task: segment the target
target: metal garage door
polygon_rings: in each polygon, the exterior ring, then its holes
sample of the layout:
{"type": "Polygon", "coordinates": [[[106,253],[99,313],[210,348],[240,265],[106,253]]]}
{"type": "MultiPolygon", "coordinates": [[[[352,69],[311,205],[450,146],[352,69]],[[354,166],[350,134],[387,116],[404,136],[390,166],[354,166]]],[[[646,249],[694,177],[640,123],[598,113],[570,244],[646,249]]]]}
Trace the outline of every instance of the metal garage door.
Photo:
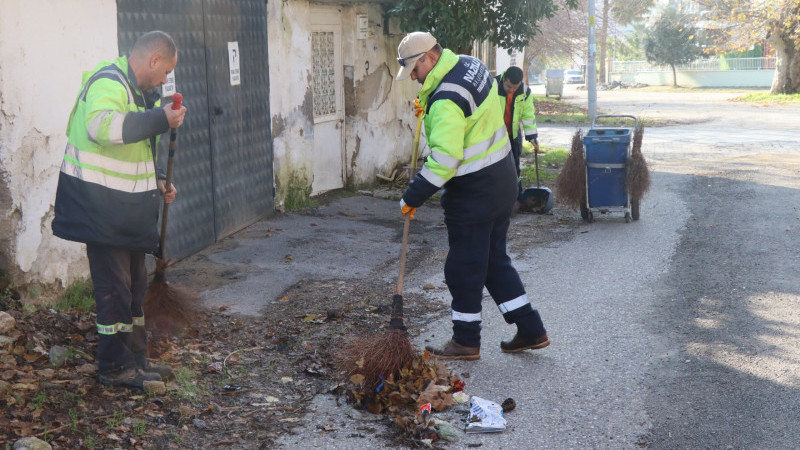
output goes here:
{"type": "MultiPolygon", "coordinates": [[[[173,181],[179,190],[178,200],[171,205],[167,234],[167,256],[180,257],[193,253],[238,230],[273,211],[272,142],[270,128],[266,0],[118,0],[118,28],[120,52],[127,53],[137,37],[144,32],[157,29],[169,33],[175,40],[179,50],[178,64],[175,70],[176,90],[183,94],[188,111],[184,125],[179,129],[173,181]],[[235,54],[239,58],[240,85],[233,85],[228,55],[235,54]]],[[[165,134],[159,146],[160,164],[165,168],[168,138],[165,134]]]]}

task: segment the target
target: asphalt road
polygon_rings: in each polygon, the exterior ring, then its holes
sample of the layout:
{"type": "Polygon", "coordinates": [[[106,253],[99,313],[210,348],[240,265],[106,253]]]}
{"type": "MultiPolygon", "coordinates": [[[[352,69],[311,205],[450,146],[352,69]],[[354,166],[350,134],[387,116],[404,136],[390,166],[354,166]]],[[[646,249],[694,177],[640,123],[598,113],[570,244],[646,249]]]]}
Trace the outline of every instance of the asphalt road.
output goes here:
{"type": "MultiPolygon", "coordinates": [[[[542,241],[530,237],[539,232],[537,215],[521,215],[513,219],[510,249],[534,305],[541,312],[553,344],[546,349],[512,355],[500,353],[499,341],[514,334],[488,297],[484,302],[481,360],[449,364],[454,371],[467,375],[467,393],[498,402],[514,397],[518,408],[507,414],[508,428],[500,434],[462,435],[447,448],[548,449],[707,449],[791,449],[800,447],[800,229],[800,106],[766,106],[727,102],[732,93],[612,92],[598,92],[598,110],[678,121],[678,126],[645,129],[643,151],[651,167],[652,187],[641,203],[641,220],[626,224],[620,214],[596,215],[594,223],[551,230],[561,237],[542,241]]],[[[322,394],[297,432],[278,441],[282,448],[386,448],[379,423],[322,394]],[[333,426],[337,431],[320,431],[320,426],[333,426]]],[[[363,259],[332,254],[332,260],[315,263],[325,277],[356,278],[365,276],[363,268],[386,267],[385,273],[369,273],[392,282],[394,253],[385,249],[386,228],[354,220],[341,229],[348,239],[337,247],[334,236],[317,231],[312,245],[335,249],[356,245],[363,259]]],[[[293,280],[285,273],[271,275],[266,260],[278,253],[266,247],[261,251],[234,250],[208,255],[217,262],[263,269],[247,271],[247,279],[204,293],[207,303],[214,305],[215,298],[250,293],[251,303],[239,305],[243,314],[257,314],[266,286],[275,291],[293,280]]],[[[434,245],[430,258],[410,267],[405,286],[450,303],[442,284],[443,235],[435,209],[419,212],[412,235],[412,249],[434,245]],[[424,283],[433,283],[438,289],[421,291],[424,283]]],[[[397,212],[395,201],[351,198],[327,206],[326,212],[367,210],[376,220],[397,212]]],[[[450,338],[449,314],[430,323],[414,343],[421,346],[450,338]]],[[[568,148],[574,128],[540,126],[540,143],[568,148]]],[[[295,230],[292,221],[305,220],[289,214],[257,225],[295,230]]],[[[585,103],[585,92],[568,85],[564,100],[585,103]]],[[[463,425],[463,408],[444,417],[458,427],[463,425]]],[[[291,245],[296,255],[307,237],[297,236],[291,245]]],[[[578,218],[578,212],[559,212],[578,218]]]]}
{"type": "MultiPolygon", "coordinates": [[[[736,94],[714,93],[650,94],[618,91],[598,93],[598,107],[616,113],[688,121],[696,124],[645,130],[643,148],[655,175],[652,191],[643,200],[642,219],[626,236],[607,234],[595,238],[619,253],[586,277],[594,283],[610,264],[632,276],[632,281],[622,283],[635,290],[606,305],[629,323],[616,322],[601,341],[617,370],[603,382],[600,391],[610,399],[616,394],[624,406],[611,402],[598,405],[607,429],[625,430],[621,440],[612,434],[585,427],[577,444],[557,439],[534,446],[540,448],[633,448],[643,444],[650,448],[792,449],[800,446],[800,339],[800,166],[798,118],[800,107],[751,105],[726,101],[736,94]],[[665,260],[635,260],[635,266],[624,267],[624,249],[633,247],[646,254],[669,254],[665,260]],[[654,239],[642,239],[637,227],[662,229],[654,239]],[[636,287],[637,274],[659,274],[636,287]],[[636,345],[628,346],[626,337],[637,335],[636,345]],[[631,295],[639,301],[624,304],[631,295]],[[642,418],[637,424],[625,418],[642,418]]],[[[598,224],[589,226],[591,234],[598,235],[598,224]]],[[[594,252],[596,245],[586,245],[585,250],[594,252]]]]}

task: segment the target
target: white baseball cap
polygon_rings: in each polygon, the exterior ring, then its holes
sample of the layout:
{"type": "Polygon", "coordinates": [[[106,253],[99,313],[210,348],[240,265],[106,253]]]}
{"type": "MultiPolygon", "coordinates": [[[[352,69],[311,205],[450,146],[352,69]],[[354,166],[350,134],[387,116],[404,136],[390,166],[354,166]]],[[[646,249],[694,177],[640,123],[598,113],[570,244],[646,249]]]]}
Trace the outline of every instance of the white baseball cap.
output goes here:
{"type": "Polygon", "coordinates": [[[425,53],[433,48],[437,44],[437,40],[429,32],[413,32],[407,34],[400,43],[398,47],[398,56],[397,60],[400,66],[400,69],[396,78],[398,82],[408,78],[416,63],[425,53]]]}

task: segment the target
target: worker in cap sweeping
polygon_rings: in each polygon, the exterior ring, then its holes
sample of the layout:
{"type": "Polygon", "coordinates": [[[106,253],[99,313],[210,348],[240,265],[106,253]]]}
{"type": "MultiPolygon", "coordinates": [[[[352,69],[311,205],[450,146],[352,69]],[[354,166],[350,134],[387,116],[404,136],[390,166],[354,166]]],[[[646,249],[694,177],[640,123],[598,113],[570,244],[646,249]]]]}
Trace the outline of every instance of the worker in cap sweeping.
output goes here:
{"type": "Polygon", "coordinates": [[[169,366],[151,364],[145,357],[147,348],[142,305],[148,283],[144,254],[159,252],[157,225],[161,195],[166,203],[174,201],[177,191],[173,186],[167,191],[164,184],[165,175],[156,173],[156,148],[159,135],[183,124],[186,108],[161,107],[157,89],[177,64],[177,50],[173,39],[163,31],[153,31],[139,36],[129,56],[122,56],[111,62],[102,62],[92,71],[84,73],[82,86],[69,119],[67,130],[68,141],[59,176],[52,227],[55,235],[65,239],[85,243],[96,303],[98,338],[97,352],[98,382],[105,385],[142,388],[144,381],[155,381],[173,376],[169,366]]]}
{"type": "MultiPolygon", "coordinates": [[[[520,131],[520,125],[523,127],[525,140],[533,143],[534,151],[539,152],[537,125],[535,115],[535,109],[530,88],[523,83],[523,71],[518,66],[511,66],[504,72],[496,77],[498,93],[504,108],[504,121],[509,137],[516,168],[517,179],[519,180],[520,172],[520,159],[522,151],[523,135],[520,131]]],[[[523,189],[520,181],[518,181],[518,196],[513,209],[514,213],[519,210],[522,204],[523,189]]]]}
{"type": "Polygon", "coordinates": [[[497,86],[486,67],[477,59],[442,48],[431,34],[426,32],[414,32],[407,34],[398,47],[398,81],[411,77],[422,85],[418,95],[418,108],[425,113],[424,126],[431,153],[404,193],[401,202],[401,214],[413,216],[426,199],[442,189],[441,200],[448,232],[449,250],[445,265],[445,279],[452,297],[453,337],[440,347],[426,347],[434,355],[442,359],[475,360],[480,358],[481,302],[484,286],[488,290],[507,322],[517,324],[517,331],[513,338],[501,342],[500,347],[505,353],[546,347],[550,342],[539,314],[530,304],[521,280],[506,251],[507,234],[513,205],[518,195],[515,166],[501,104],[497,99],[497,86]]]}

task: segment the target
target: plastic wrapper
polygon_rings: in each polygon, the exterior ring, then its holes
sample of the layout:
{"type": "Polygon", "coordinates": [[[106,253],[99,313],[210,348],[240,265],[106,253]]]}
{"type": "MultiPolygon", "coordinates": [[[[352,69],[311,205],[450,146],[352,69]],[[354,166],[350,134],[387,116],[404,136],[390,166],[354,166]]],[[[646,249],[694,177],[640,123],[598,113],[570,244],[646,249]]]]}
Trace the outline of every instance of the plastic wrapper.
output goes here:
{"type": "Polygon", "coordinates": [[[506,427],[506,421],[503,416],[503,411],[501,406],[491,401],[479,397],[473,396],[470,400],[470,409],[467,420],[465,433],[483,433],[502,432],[506,427]]]}

